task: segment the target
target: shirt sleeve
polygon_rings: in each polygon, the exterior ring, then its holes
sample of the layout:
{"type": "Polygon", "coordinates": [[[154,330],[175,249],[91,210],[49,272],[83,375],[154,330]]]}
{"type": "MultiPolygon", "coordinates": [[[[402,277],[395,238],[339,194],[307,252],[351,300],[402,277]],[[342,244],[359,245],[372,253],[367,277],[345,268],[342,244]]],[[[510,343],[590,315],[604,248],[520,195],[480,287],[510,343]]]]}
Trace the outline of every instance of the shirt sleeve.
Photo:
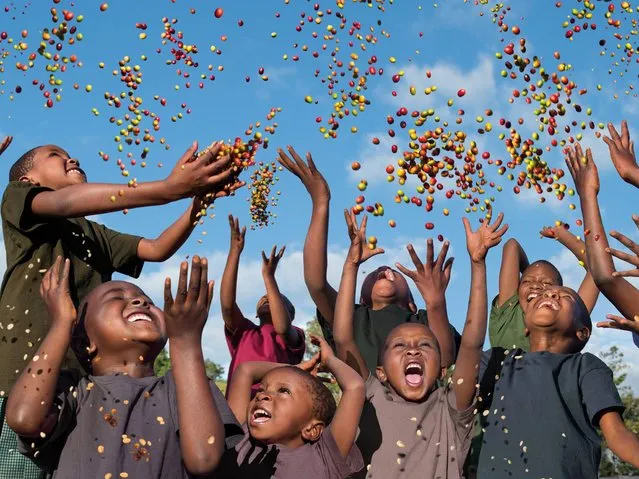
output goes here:
{"type": "Polygon", "coordinates": [[[30,183],[13,181],[9,183],[5,191],[2,202],[1,212],[3,220],[7,222],[16,229],[25,234],[33,233],[41,227],[49,223],[48,219],[34,215],[31,209],[31,204],[35,196],[39,193],[52,190],[45,187],[36,186],[30,183]]]}
{"type": "Polygon", "coordinates": [[[144,263],[138,256],[138,247],[141,237],[122,233],[110,229],[101,224],[89,221],[95,232],[103,238],[104,242],[108,249],[107,251],[113,270],[125,275],[135,278],[140,277],[144,263]]]}
{"type": "Polygon", "coordinates": [[[582,397],[582,401],[589,419],[594,427],[598,427],[598,421],[600,413],[611,409],[616,410],[621,414],[625,410],[614,381],[612,372],[608,366],[596,357],[586,353],[583,358],[588,361],[592,361],[594,367],[588,368],[581,374],[580,381],[580,388],[582,397]]]}
{"type": "Polygon", "coordinates": [[[314,445],[314,453],[326,469],[326,477],[348,477],[363,469],[364,463],[362,455],[356,444],[353,444],[346,458],[342,457],[338,447],[332,434],[330,428],[325,428],[320,438],[314,445]]]}
{"type": "Polygon", "coordinates": [[[372,372],[369,372],[369,375],[365,383],[366,396],[366,400],[370,401],[377,395],[384,394],[384,387],[382,384],[372,372]]]}
{"type": "Polygon", "coordinates": [[[500,307],[497,303],[498,297],[493,300],[491,308],[488,329],[490,343],[492,347],[500,347],[506,349],[510,349],[521,348],[527,351],[529,350],[529,340],[525,335],[524,313],[519,303],[519,298],[517,293],[516,293],[500,307]]]}
{"type": "Polygon", "coordinates": [[[239,323],[234,331],[230,331],[225,325],[224,329],[225,335],[227,341],[227,345],[229,349],[231,356],[235,356],[238,347],[244,333],[251,330],[257,329],[257,327],[250,321],[246,318],[242,318],[242,321],[239,323]]]}
{"type": "Polygon", "coordinates": [[[461,411],[457,410],[456,403],[456,398],[454,390],[448,385],[442,389],[442,394],[445,395],[449,414],[452,419],[456,431],[457,447],[460,449],[470,446],[471,436],[474,430],[473,427],[473,423],[477,409],[477,397],[467,409],[461,411]]]}
{"type": "Polygon", "coordinates": [[[18,451],[30,458],[41,468],[47,471],[52,471],[56,468],[67,437],[75,425],[78,402],[78,396],[84,392],[81,382],[81,373],[76,370],[61,371],[56,388],[56,395],[53,406],[58,409],[57,422],[53,430],[44,438],[34,438],[18,437],[18,451]]]}

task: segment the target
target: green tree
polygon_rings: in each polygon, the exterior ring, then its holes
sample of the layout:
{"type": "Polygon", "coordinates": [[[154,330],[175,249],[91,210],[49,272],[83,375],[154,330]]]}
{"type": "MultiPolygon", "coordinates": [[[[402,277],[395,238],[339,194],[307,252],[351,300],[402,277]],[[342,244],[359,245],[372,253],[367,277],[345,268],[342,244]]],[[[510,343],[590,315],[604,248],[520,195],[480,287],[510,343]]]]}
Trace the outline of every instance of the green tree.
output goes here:
{"type": "MultiPolygon", "coordinates": [[[[609,350],[601,354],[602,359],[606,362],[613,372],[614,381],[619,391],[621,398],[626,409],[623,416],[625,424],[633,433],[639,434],[639,398],[635,397],[632,390],[628,385],[624,384],[627,377],[628,366],[623,359],[624,356],[617,346],[612,346],[609,350]]],[[[606,446],[605,441],[602,444],[602,458],[599,472],[602,477],[639,475],[639,470],[630,465],[619,460],[606,446]]]]}
{"type": "MultiPolygon", "coordinates": [[[[166,349],[163,349],[156,359],[154,366],[155,372],[157,376],[164,376],[170,368],[170,359],[166,349]]],[[[217,382],[222,381],[225,373],[225,368],[222,366],[208,359],[205,360],[205,365],[207,376],[217,382]]]]}
{"type": "MultiPolygon", "coordinates": [[[[319,336],[323,336],[320,324],[316,318],[308,322],[305,327],[306,347],[305,359],[308,359],[318,352],[318,347],[311,343],[310,336],[312,335],[319,336]]],[[[341,395],[341,391],[339,387],[336,383],[325,383],[333,395],[336,401],[339,402],[341,395]]]]}

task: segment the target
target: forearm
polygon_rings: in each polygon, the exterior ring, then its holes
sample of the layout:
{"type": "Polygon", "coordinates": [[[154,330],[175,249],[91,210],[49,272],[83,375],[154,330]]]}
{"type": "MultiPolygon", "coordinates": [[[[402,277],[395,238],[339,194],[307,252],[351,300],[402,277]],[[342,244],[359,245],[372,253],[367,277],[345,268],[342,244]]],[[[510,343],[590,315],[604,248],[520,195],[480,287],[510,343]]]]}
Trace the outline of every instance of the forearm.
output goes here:
{"type": "Polygon", "coordinates": [[[520,275],[529,265],[528,259],[521,245],[514,239],[509,239],[503,247],[499,279],[499,295],[498,302],[500,307],[513,296],[518,289],[520,279],[520,275]]]}
{"type": "Polygon", "coordinates": [[[586,251],[586,245],[583,241],[579,239],[573,234],[564,228],[560,227],[556,235],[556,239],[565,247],[581,262],[585,265],[587,264],[586,251]]]}
{"type": "Polygon", "coordinates": [[[327,281],[329,205],[329,200],[318,200],[314,199],[311,220],[305,241],[303,253],[304,273],[305,283],[314,302],[322,315],[329,323],[333,321],[336,299],[336,292],[327,281]]]}
{"type": "Polygon", "coordinates": [[[599,285],[604,282],[609,282],[613,280],[612,274],[615,270],[613,260],[611,255],[605,251],[609,246],[605,231],[602,222],[597,196],[593,193],[580,195],[582,212],[584,219],[584,228],[588,234],[585,235],[586,253],[588,261],[589,270],[596,284],[599,285]]]}
{"type": "Polygon", "coordinates": [[[153,182],[142,183],[133,188],[124,185],[114,184],[87,183],[69,186],[55,191],[45,191],[38,194],[34,197],[31,206],[32,212],[36,215],[44,217],[63,217],[68,218],[81,217],[133,208],[165,204],[179,199],[183,196],[165,181],[157,181],[153,182]]]}
{"type": "Polygon", "coordinates": [[[56,396],[56,387],[65,355],[71,341],[72,328],[70,324],[53,324],[46,337],[12,389],[7,403],[6,418],[8,424],[17,434],[28,437],[37,437],[42,433],[47,434],[55,424],[46,424],[56,396]],[[46,371],[46,374],[38,374],[37,371],[46,371]]]}
{"type": "Polygon", "coordinates": [[[593,310],[597,302],[600,291],[594,281],[590,272],[586,272],[583,282],[582,282],[578,292],[579,296],[581,297],[589,312],[592,313],[593,310]]]}
{"type": "Polygon", "coordinates": [[[459,352],[453,378],[453,387],[455,391],[458,410],[466,409],[471,405],[476,392],[475,387],[477,381],[481,356],[487,328],[487,311],[488,305],[486,279],[486,266],[485,261],[477,262],[471,261],[471,283],[467,318],[464,328],[459,352]]]}
{"type": "Polygon", "coordinates": [[[447,308],[445,296],[443,292],[435,298],[425,299],[429,296],[420,290],[420,293],[424,299],[428,315],[428,325],[438,341],[440,348],[442,367],[447,368],[454,363],[455,351],[455,347],[454,340],[447,313],[447,308]]]}
{"type": "Polygon", "coordinates": [[[300,338],[297,334],[291,323],[291,319],[287,310],[274,275],[270,274],[266,274],[263,276],[266,289],[266,293],[271,315],[271,318],[275,332],[284,338],[286,343],[290,346],[299,346],[299,342],[300,338]]]}
{"type": "Polygon", "coordinates": [[[636,435],[626,428],[620,414],[616,412],[610,412],[602,416],[600,424],[605,439],[612,452],[621,460],[636,467],[639,467],[639,439],[636,435]]]}
{"type": "Polygon", "coordinates": [[[207,474],[213,471],[218,464],[224,449],[225,440],[224,427],[215,404],[206,372],[204,359],[200,343],[196,340],[190,341],[182,341],[170,340],[172,373],[175,380],[180,439],[180,446],[185,466],[190,473],[198,475],[207,474]]]}
{"type": "Polygon", "coordinates": [[[143,239],[139,242],[138,249],[138,257],[144,261],[158,262],[162,262],[167,260],[174,255],[177,250],[184,244],[191,234],[197,223],[195,205],[192,203],[188,209],[169,227],[155,240],[143,239]]]}
{"type": "Polygon", "coordinates": [[[237,281],[240,257],[240,253],[232,248],[229,253],[221,281],[220,292],[220,301],[222,316],[226,326],[231,332],[236,329],[235,321],[237,281]]]}
{"type": "Polygon", "coordinates": [[[253,384],[260,382],[263,377],[270,371],[276,368],[285,366],[285,364],[265,362],[248,361],[240,364],[233,373],[231,382],[228,386],[228,403],[236,418],[241,425],[247,422],[247,411],[251,398],[251,391],[253,384]]]}
{"type": "Polygon", "coordinates": [[[357,277],[359,266],[353,264],[347,260],[344,266],[341,279],[335,307],[335,314],[333,324],[333,337],[338,350],[340,349],[340,344],[354,343],[353,323],[353,319],[355,299],[355,293],[357,277]]]}

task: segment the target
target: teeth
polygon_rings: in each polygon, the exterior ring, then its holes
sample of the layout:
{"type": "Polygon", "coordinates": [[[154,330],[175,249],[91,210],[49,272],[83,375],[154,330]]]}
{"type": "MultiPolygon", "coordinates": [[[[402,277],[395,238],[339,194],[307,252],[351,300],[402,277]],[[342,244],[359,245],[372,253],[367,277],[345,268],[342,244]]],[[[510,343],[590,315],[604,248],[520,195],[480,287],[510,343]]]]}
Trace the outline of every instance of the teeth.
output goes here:
{"type": "Polygon", "coordinates": [[[82,175],[82,172],[80,170],[74,169],[73,170],[69,170],[67,173],[71,174],[72,173],[80,175],[82,175]]]}
{"type": "Polygon", "coordinates": [[[539,294],[537,293],[530,293],[527,298],[527,302],[528,300],[529,302],[533,299],[538,297],[539,294]]]}
{"type": "Polygon", "coordinates": [[[151,322],[153,321],[150,316],[141,313],[137,313],[132,315],[127,318],[128,322],[145,321],[151,322]]]}
{"type": "Polygon", "coordinates": [[[558,310],[557,304],[553,302],[548,300],[544,300],[538,305],[538,309],[539,309],[543,307],[548,307],[554,310],[558,310]]]}
{"type": "Polygon", "coordinates": [[[407,371],[411,369],[417,369],[421,372],[422,371],[422,367],[421,364],[415,362],[411,362],[406,366],[405,371],[407,371]]]}

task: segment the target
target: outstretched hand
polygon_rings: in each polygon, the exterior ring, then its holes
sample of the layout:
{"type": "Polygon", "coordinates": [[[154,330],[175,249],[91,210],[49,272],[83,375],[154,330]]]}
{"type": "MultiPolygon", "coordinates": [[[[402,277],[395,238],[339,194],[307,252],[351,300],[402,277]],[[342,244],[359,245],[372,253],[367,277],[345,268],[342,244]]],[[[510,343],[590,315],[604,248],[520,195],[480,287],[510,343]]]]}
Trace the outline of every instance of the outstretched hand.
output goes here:
{"type": "Polygon", "coordinates": [[[366,214],[363,218],[361,223],[358,228],[356,216],[352,211],[344,210],[345,219],[351,244],[348,254],[349,261],[354,265],[358,266],[374,256],[384,253],[384,249],[367,245],[366,231],[367,219],[366,214]]]}
{"type": "MultiPolygon", "coordinates": [[[[637,244],[626,236],[616,231],[611,231],[610,235],[629,249],[634,253],[634,255],[612,248],[606,248],[606,252],[610,253],[613,256],[626,262],[635,267],[634,269],[623,271],[617,271],[613,272],[613,277],[639,277],[639,245],[637,244]]],[[[637,227],[639,228],[639,216],[633,214],[632,218],[637,227]]]]}
{"type": "Polygon", "coordinates": [[[231,234],[230,245],[231,249],[237,251],[235,252],[240,253],[244,250],[246,229],[245,225],[240,231],[239,219],[231,215],[230,214],[228,218],[231,234]]]}
{"type": "Polygon", "coordinates": [[[321,173],[317,169],[310,153],[306,154],[307,163],[305,163],[291,145],[286,148],[293,159],[286,154],[281,148],[277,150],[279,157],[278,162],[301,180],[313,200],[330,200],[330,190],[327,182],[321,173]]]}
{"type": "Polygon", "coordinates": [[[13,137],[12,136],[8,136],[4,138],[0,144],[0,155],[2,155],[10,145],[13,139],[13,137]]]}
{"type": "Polygon", "coordinates": [[[639,316],[635,316],[633,319],[629,319],[622,317],[610,314],[605,317],[610,321],[602,322],[598,322],[596,325],[597,327],[605,329],[613,329],[627,331],[639,334],[639,316]]]}
{"type": "Polygon", "coordinates": [[[69,284],[70,266],[70,259],[63,259],[62,256],[58,256],[53,266],[45,273],[40,286],[40,293],[46,305],[52,325],[61,322],[68,323],[73,326],[77,319],[77,312],[73,301],[70,294],[69,284]]]}
{"type": "Polygon", "coordinates": [[[573,149],[571,146],[566,148],[566,161],[568,169],[574,181],[577,191],[580,196],[590,193],[597,195],[600,189],[600,182],[597,168],[594,162],[590,148],[586,150],[585,156],[581,147],[578,142],[573,149]]]}
{"type": "Polygon", "coordinates": [[[333,350],[323,337],[316,335],[310,335],[310,339],[312,344],[319,347],[321,349],[309,359],[298,364],[297,367],[309,373],[324,382],[334,383],[336,379],[323,376],[318,376],[318,373],[328,373],[330,371],[326,364],[331,358],[335,357],[333,350]]]}
{"type": "Polygon", "coordinates": [[[610,133],[610,137],[604,136],[603,139],[609,148],[611,159],[615,168],[623,180],[638,187],[637,177],[639,174],[639,166],[637,165],[634,147],[634,142],[630,140],[629,131],[627,121],[624,120],[621,125],[621,136],[617,131],[611,122],[607,125],[610,133]]]}
{"type": "Polygon", "coordinates": [[[171,290],[171,279],[167,276],[164,287],[164,313],[167,333],[169,340],[176,340],[185,339],[194,340],[200,343],[203,329],[207,319],[213,295],[214,281],[208,281],[208,259],[194,256],[192,260],[192,266],[190,278],[187,288],[188,262],[181,262],[177,292],[174,300],[171,290]]]}
{"type": "Polygon", "coordinates": [[[407,250],[416,269],[410,270],[399,263],[395,265],[403,274],[412,279],[428,305],[437,300],[442,298],[449,283],[451,275],[454,258],[445,259],[450,245],[448,241],[444,243],[435,261],[434,256],[434,248],[433,241],[430,237],[427,241],[426,261],[423,264],[415,251],[412,244],[407,244],[407,250]]]}
{"type": "Polygon", "coordinates": [[[262,253],[262,258],[263,262],[262,269],[263,275],[274,276],[278,265],[285,251],[286,247],[287,246],[283,246],[277,253],[277,245],[274,245],[268,258],[263,250],[262,253]]]}
{"type": "Polygon", "coordinates": [[[463,222],[465,230],[467,243],[467,248],[472,261],[476,263],[484,261],[489,249],[499,244],[509,227],[507,224],[500,228],[502,222],[504,217],[503,213],[499,213],[494,224],[490,224],[491,217],[487,216],[485,220],[477,230],[473,232],[468,218],[463,218],[463,222]]]}

